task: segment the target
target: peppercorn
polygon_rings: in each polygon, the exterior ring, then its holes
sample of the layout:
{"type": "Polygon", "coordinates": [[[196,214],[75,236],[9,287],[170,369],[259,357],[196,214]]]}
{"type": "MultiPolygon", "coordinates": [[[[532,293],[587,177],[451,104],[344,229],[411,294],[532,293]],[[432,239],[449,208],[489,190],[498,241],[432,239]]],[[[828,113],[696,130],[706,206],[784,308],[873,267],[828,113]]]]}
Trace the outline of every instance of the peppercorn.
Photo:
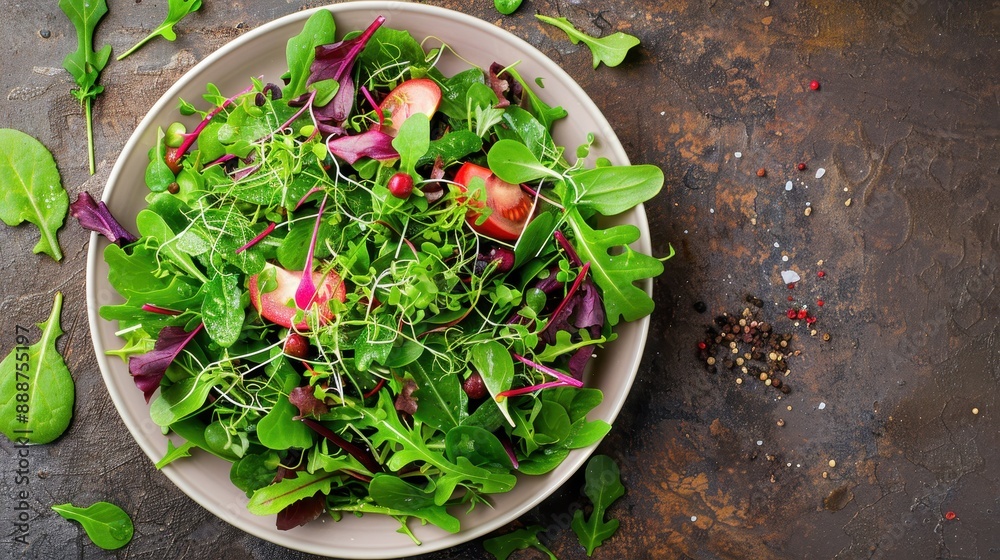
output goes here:
{"type": "Polygon", "coordinates": [[[799,162],[796,167],[799,171],[803,171],[807,169],[807,165],[805,163],[799,162]]]}
{"type": "Polygon", "coordinates": [[[758,177],[765,177],[766,175],[766,169],[762,167],[763,168],[759,168],[756,173],[758,177]]]}

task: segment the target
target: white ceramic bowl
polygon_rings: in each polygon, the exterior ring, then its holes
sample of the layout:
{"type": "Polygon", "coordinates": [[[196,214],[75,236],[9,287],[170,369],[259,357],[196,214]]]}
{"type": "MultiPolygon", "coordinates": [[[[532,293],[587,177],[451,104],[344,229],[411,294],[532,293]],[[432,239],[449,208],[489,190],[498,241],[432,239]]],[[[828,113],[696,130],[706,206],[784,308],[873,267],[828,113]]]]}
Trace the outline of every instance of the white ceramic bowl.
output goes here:
{"type": "MultiPolygon", "coordinates": [[[[513,492],[493,497],[494,508],[479,506],[469,515],[457,511],[464,529],[456,535],[411,521],[411,528],[423,544],[417,547],[407,536],[397,533],[398,523],[392,518],[370,515],[360,519],[348,515],[338,523],[327,518],[290,531],[277,531],[274,516],[258,517],[246,511],[247,497],[229,482],[230,464],[201,451],[162,470],[182,491],[218,517],[247,532],[289,548],[315,554],[348,558],[387,558],[426,553],[463,543],[504,525],[536,506],[569,478],[593,452],[593,447],[572,452],[558,468],[545,476],[521,476],[513,492]]],[[[618,164],[628,164],[625,152],[605,118],[583,90],[557,65],[526,42],[493,25],[464,14],[431,6],[399,2],[361,1],[325,7],[334,14],[339,36],[351,30],[364,29],[378,14],[387,17],[386,26],[408,30],[419,40],[432,35],[446,42],[469,61],[486,68],[495,60],[504,64],[520,60],[519,71],[529,83],[541,76],[545,87],[537,92],[551,105],[562,105],[570,114],[555,126],[555,139],[572,153],[591,131],[599,138],[592,155],[604,156],[618,164]]],[[[124,148],[111,173],[103,198],[117,218],[129,227],[145,204],[146,187],[143,180],[149,147],[155,144],[156,129],[178,119],[177,98],[199,101],[207,83],[215,83],[222,92],[238,92],[255,76],[276,82],[285,69],[285,41],[299,32],[312,10],[289,15],[240,36],[195,66],[154,104],[124,148]]],[[[122,301],[108,283],[108,268],[102,257],[107,240],[91,236],[87,268],[87,300],[90,326],[99,364],[113,402],[139,446],[155,462],[166,452],[166,438],[149,418],[148,407],[121,360],[106,355],[106,350],[120,348],[123,342],[114,335],[117,325],[99,318],[100,306],[122,301]]],[[[613,423],[633,382],[639,364],[649,322],[646,318],[617,326],[618,339],[602,350],[587,383],[604,391],[604,402],[589,415],[613,423]]],[[[635,248],[648,254],[650,247],[646,218],[642,206],[613,220],[638,226],[644,235],[635,248]]],[[[439,67],[448,75],[468,67],[466,63],[449,54],[439,67]]]]}

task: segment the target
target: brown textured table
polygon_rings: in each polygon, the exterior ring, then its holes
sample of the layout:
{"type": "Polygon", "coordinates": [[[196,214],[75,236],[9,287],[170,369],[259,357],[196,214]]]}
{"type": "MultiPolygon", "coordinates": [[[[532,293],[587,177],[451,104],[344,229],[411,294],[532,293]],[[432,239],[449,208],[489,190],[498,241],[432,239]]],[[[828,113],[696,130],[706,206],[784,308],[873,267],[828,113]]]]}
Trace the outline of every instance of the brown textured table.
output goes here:
{"type": "MultiPolygon", "coordinates": [[[[1000,266],[1000,186],[998,182],[1000,3],[923,0],[835,0],[526,2],[514,16],[501,17],[487,0],[468,3],[447,0],[430,2],[480,16],[528,40],[563,66],[603,109],[633,161],[660,164],[668,178],[664,194],[647,206],[656,253],[678,250],[655,287],[656,309],[639,379],[614,429],[599,449],[619,461],[627,495],[610,509],[622,527],[594,558],[796,559],[801,558],[1000,558],[1000,423],[997,271],[1000,266]],[[727,365],[721,348],[715,373],[709,373],[696,346],[719,313],[741,313],[748,294],[761,299],[760,319],[793,336],[786,395],[727,365]],[[638,36],[643,44],[619,68],[591,70],[589,52],[532,18],[534,12],[564,15],[593,35],[623,30],[638,36]],[[791,321],[785,312],[804,305],[817,322],[791,321]],[[792,291],[783,284],[779,273],[790,268],[803,276],[792,291]]],[[[244,558],[284,560],[306,558],[240,532],[199,508],[153,468],[125,430],[100,380],[87,327],[84,292],[87,236],[70,223],[59,234],[66,257],[60,264],[29,253],[38,235],[33,229],[1,227],[3,353],[13,347],[13,330],[45,319],[55,290],[66,293],[61,348],[77,382],[77,405],[72,427],[60,441],[30,450],[30,546],[14,542],[16,450],[4,439],[0,558],[244,558]],[[102,552],[47,508],[54,503],[103,500],[120,503],[136,520],[136,539],[116,554],[102,552]]],[[[94,107],[98,174],[87,174],[83,122],[61,62],[76,42],[55,1],[5,3],[0,29],[4,50],[0,80],[0,124],[37,136],[53,153],[71,198],[84,189],[98,195],[117,154],[147,109],[186,69],[232,38],[272,19],[322,2],[251,0],[215,2],[179,25],[177,42],[155,41],[122,63],[111,63],[100,79],[107,89],[94,107]]],[[[149,31],[165,14],[165,0],[113,1],[96,37],[120,52],[149,31]]],[[[522,520],[549,527],[545,540],[561,559],[586,557],[568,526],[568,512],[579,506],[580,475],[522,520]]],[[[428,558],[487,558],[479,541],[428,558]]]]}

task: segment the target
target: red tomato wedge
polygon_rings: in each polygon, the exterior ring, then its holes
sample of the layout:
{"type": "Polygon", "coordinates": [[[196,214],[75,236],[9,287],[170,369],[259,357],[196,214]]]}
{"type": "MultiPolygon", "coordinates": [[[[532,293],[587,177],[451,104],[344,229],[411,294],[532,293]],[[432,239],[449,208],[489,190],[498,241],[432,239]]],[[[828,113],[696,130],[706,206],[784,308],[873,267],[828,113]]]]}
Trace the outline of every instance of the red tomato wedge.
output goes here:
{"type": "Polygon", "coordinates": [[[392,125],[384,124],[380,127],[381,131],[390,136],[394,137],[398,134],[398,129],[412,114],[423,113],[430,118],[434,115],[440,103],[442,95],[440,88],[433,80],[423,78],[406,80],[392,90],[380,104],[379,108],[391,121],[392,125]]]}
{"type": "MultiPolygon", "coordinates": [[[[254,275],[249,278],[248,286],[252,305],[267,320],[278,325],[291,328],[297,309],[294,302],[295,294],[302,277],[303,271],[290,271],[270,264],[266,266],[274,269],[277,288],[268,292],[262,292],[258,275],[254,275]]],[[[326,274],[312,272],[313,280],[317,287],[316,296],[307,313],[313,312],[314,307],[322,322],[328,322],[334,315],[327,303],[333,298],[342,302],[346,301],[346,286],[338,274],[331,271],[326,274]]],[[[293,326],[297,329],[302,330],[308,328],[307,322],[303,321],[293,326]]]]}
{"type": "Polygon", "coordinates": [[[454,179],[465,191],[476,176],[485,182],[486,196],[486,204],[492,211],[483,224],[476,224],[482,214],[470,209],[466,219],[471,228],[482,235],[505,241],[514,241],[519,237],[530,217],[534,200],[517,185],[505,182],[495,175],[487,168],[468,162],[462,165],[454,179]]]}

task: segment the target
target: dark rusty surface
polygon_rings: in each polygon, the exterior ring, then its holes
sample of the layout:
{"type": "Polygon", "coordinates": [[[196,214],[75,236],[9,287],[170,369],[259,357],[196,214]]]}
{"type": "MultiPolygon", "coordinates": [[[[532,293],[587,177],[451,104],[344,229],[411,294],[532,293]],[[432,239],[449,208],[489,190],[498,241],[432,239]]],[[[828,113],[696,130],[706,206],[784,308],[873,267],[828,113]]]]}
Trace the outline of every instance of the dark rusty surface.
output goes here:
{"type": "MultiPolygon", "coordinates": [[[[647,206],[656,254],[678,249],[655,287],[657,308],[638,381],[614,429],[599,449],[619,461],[627,495],[610,509],[622,527],[594,558],[796,559],[801,558],[1000,558],[1000,427],[997,269],[1000,265],[1000,186],[998,182],[1000,3],[921,0],[701,2],[697,1],[526,2],[514,16],[500,17],[488,2],[430,1],[482,17],[524,38],[561,64],[589,93],[614,126],[632,160],[662,165],[668,188],[647,206]],[[723,367],[711,375],[697,357],[696,344],[718,313],[743,311],[747,293],[765,301],[762,317],[794,336],[787,395],[723,367]],[[594,36],[620,30],[635,34],[643,43],[619,68],[591,70],[589,52],[532,18],[534,12],[563,15],[594,36]],[[790,305],[806,305],[818,317],[816,337],[783,316],[790,305]],[[804,279],[791,291],[780,283],[780,270],[796,269],[804,279]],[[812,78],[823,83],[820,92],[808,90],[812,78]]],[[[68,433],[56,443],[31,449],[31,546],[12,543],[14,452],[4,440],[0,558],[307,558],[249,536],[206,513],[157,472],[125,431],[100,379],[89,338],[84,299],[86,236],[70,223],[59,235],[66,257],[61,264],[30,254],[36,231],[2,226],[3,353],[11,347],[14,328],[45,319],[55,290],[65,292],[63,352],[77,382],[76,416],[68,433]],[[113,500],[132,513],[138,532],[130,545],[116,554],[101,552],[47,507],[68,501],[113,500]]],[[[0,75],[0,124],[35,135],[53,152],[71,199],[83,189],[98,194],[116,155],[151,103],[190,66],[247,29],[321,2],[212,1],[181,25],[176,43],[157,40],[121,63],[108,64],[94,118],[99,174],[88,177],[83,122],[61,62],[76,42],[55,1],[5,3],[0,26],[5,48],[0,75]]],[[[545,541],[562,559],[586,557],[567,521],[579,505],[580,475],[521,521],[546,526],[545,541]]],[[[96,37],[120,52],[149,31],[165,13],[165,0],[113,1],[96,37]]],[[[488,558],[478,541],[427,558],[488,558]]]]}

